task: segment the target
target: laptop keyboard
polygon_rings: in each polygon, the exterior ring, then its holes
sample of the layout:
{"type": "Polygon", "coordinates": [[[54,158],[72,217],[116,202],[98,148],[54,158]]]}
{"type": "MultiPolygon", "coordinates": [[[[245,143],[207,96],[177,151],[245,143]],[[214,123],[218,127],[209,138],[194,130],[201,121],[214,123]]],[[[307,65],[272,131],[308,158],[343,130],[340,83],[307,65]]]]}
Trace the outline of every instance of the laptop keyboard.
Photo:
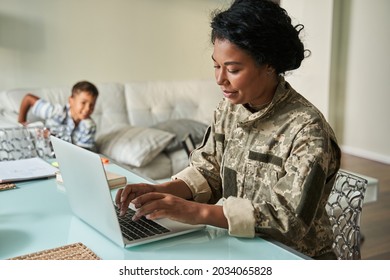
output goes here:
{"type": "Polygon", "coordinates": [[[151,220],[149,220],[143,217],[137,221],[132,221],[132,217],[135,215],[135,211],[129,208],[124,216],[119,216],[119,208],[116,209],[121,230],[123,235],[130,241],[161,234],[169,232],[170,230],[151,220]]]}

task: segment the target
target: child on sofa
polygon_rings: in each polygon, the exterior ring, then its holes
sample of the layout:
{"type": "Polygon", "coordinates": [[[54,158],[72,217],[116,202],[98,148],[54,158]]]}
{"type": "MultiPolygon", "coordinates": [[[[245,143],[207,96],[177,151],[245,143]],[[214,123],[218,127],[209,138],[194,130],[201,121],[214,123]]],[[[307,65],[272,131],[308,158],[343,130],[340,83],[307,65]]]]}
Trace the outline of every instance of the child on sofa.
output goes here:
{"type": "Polygon", "coordinates": [[[95,151],[95,144],[96,124],[91,117],[98,97],[98,91],[95,85],[87,81],[79,81],[73,87],[68,102],[65,106],[58,104],[53,104],[41,98],[30,93],[25,95],[21,103],[18,120],[21,124],[26,125],[27,112],[31,109],[32,114],[45,120],[45,126],[50,130],[52,134],[81,147],[95,151]]]}

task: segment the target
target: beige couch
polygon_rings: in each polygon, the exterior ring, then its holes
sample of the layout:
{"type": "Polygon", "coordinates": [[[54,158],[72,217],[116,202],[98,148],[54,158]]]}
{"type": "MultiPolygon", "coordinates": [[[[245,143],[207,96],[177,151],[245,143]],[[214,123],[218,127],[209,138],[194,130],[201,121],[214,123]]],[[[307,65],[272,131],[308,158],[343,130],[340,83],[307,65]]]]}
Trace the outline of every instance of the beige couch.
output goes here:
{"type": "MultiPolygon", "coordinates": [[[[196,143],[201,142],[205,130],[213,118],[213,110],[222,98],[220,91],[214,80],[188,80],[186,81],[163,81],[96,84],[99,90],[99,97],[92,117],[97,122],[97,132],[96,139],[99,152],[111,158],[119,163],[148,177],[154,179],[168,178],[188,165],[188,157],[180,142],[184,134],[191,133],[196,143]]],[[[29,92],[53,102],[66,104],[71,90],[71,85],[67,86],[38,88],[23,88],[7,90],[0,92],[0,127],[18,126],[17,117],[20,103],[24,95],[29,92]]],[[[28,120],[32,122],[38,120],[29,114],[28,120]]]]}

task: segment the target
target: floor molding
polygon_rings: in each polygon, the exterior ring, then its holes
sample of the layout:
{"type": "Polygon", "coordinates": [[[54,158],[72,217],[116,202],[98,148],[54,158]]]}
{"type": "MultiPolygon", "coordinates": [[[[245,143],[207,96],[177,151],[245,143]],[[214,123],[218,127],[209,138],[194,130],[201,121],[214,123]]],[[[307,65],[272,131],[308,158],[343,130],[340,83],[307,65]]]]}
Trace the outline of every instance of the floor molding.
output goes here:
{"type": "Polygon", "coordinates": [[[365,150],[348,146],[343,146],[342,144],[341,148],[342,152],[348,154],[359,157],[375,161],[386,164],[390,164],[390,156],[383,155],[365,150]]]}

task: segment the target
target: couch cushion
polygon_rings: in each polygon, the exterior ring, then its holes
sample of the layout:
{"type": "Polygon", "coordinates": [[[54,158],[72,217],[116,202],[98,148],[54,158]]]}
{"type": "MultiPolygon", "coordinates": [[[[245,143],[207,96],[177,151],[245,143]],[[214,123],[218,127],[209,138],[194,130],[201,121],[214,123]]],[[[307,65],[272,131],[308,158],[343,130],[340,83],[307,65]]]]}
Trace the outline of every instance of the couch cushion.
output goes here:
{"type": "Polygon", "coordinates": [[[211,123],[214,110],[223,97],[219,88],[214,80],[190,80],[186,81],[158,81],[125,83],[125,89],[126,105],[130,124],[137,126],[151,126],[170,119],[192,119],[207,124],[211,123]]]}
{"type": "Polygon", "coordinates": [[[183,148],[181,141],[187,134],[191,134],[195,144],[201,143],[207,128],[207,125],[194,120],[188,119],[172,119],[174,120],[169,120],[156,124],[151,127],[157,129],[166,131],[175,134],[176,137],[169,144],[164,150],[166,152],[171,152],[176,151],[183,148]]]}
{"type": "Polygon", "coordinates": [[[15,113],[18,114],[20,107],[21,102],[23,98],[27,93],[31,93],[39,97],[49,101],[53,103],[66,104],[71,92],[71,87],[67,86],[62,87],[36,88],[23,88],[13,89],[5,91],[1,94],[1,102],[3,102],[2,106],[15,113]]]}
{"type": "Polygon", "coordinates": [[[99,152],[110,157],[119,162],[137,167],[143,166],[151,162],[169,143],[175,136],[174,134],[168,132],[150,128],[130,126],[124,126],[111,132],[103,135],[97,139],[97,145],[99,152]]]}
{"type": "Polygon", "coordinates": [[[4,108],[0,108],[0,129],[3,128],[17,127],[21,125],[17,122],[18,116],[15,112],[13,112],[4,108]]]}
{"type": "Polygon", "coordinates": [[[128,125],[128,120],[124,94],[124,88],[123,84],[115,83],[104,83],[96,85],[99,91],[99,96],[97,100],[94,112],[92,115],[92,117],[95,121],[97,125],[97,132],[96,136],[98,139],[99,136],[108,132],[115,126],[119,124],[128,125]]]}
{"type": "Polygon", "coordinates": [[[185,150],[183,148],[182,150],[178,150],[173,152],[167,153],[163,153],[166,154],[168,156],[171,162],[172,166],[172,172],[170,176],[171,176],[178,173],[184,169],[189,166],[189,159],[187,154],[185,150]]]}
{"type": "Polygon", "coordinates": [[[172,168],[172,163],[170,157],[165,153],[160,153],[149,163],[145,165],[140,167],[136,167],[129,165],[122,165],[126,168],[131,170],[136,173],[146,177],[150,179],[156,180],[160,179],[169,178],[174,174],[172,168]]]}

